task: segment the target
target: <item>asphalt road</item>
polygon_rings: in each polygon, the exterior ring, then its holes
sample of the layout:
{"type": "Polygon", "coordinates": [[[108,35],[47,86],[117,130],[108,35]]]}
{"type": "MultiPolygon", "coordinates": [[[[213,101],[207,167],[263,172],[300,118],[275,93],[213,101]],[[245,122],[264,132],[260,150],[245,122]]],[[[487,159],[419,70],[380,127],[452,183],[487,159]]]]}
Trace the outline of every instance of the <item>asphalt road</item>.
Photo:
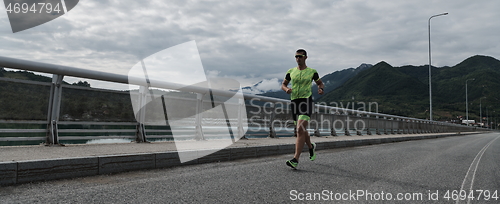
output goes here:
{"type": "MultiPolygon", "coordinates": [[[[308,161],[307,153],[303,154],[297,171],[285,166],[285,160],[290,159],[292,155],[271,156],[263,158],[162,169],[46,182],[5,187],[0,187],[0,203],[283,203],[304,202],[315,199],[311,202],[359,203],[458,203],[452,198],[458,198],[460,191],[475,198],[469,203],[500,203],[500,187],[500,133],[451,137],[330,150],[318,151],[318,158],[315,162],[308,161]]],[[[467,204],[467,200],[457,202],[467,204]]]]}

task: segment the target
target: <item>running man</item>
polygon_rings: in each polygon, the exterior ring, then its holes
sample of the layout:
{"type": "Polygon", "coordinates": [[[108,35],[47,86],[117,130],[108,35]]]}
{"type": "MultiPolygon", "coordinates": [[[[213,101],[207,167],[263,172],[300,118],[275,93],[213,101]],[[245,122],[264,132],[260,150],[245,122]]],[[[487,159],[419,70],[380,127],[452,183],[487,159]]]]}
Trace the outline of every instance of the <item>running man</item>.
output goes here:
{"type": "Polygon", "coordinates": [[[298,66],[290,69],[287,72],[281,87],[282,90],[291,95],[291,103],[292,115],[294,122],[297,127],[297,135],[295,147],[295,154],[293,159],[285,161],[287,165],[293,168],[298,167],[299,158],[305,143],[309,147],[310,160],[314,161],[316,157],[315,149],[317,144],[310,142],[310,136],[307,130],[308,124],[314,109],[312,95],[312,81],[315,81],[318,87],[318,92],[321,96],[324,92],[324,85],[319,76],[316,70],[308,67],[305,62],[307,58],[307,52],[302,49],[296,50],[295,58],[298,66]],[[287,88],[290,81],[292,85],[291,88],[287,88]]]}

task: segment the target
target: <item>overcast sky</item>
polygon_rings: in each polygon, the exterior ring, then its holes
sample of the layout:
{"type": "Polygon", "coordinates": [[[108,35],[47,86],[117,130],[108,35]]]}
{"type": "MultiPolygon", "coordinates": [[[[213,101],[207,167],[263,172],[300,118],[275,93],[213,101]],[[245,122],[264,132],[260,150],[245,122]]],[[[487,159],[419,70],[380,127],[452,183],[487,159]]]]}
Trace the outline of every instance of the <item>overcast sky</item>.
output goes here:
{"type": "Polygon", "coordinates": [[[436,66],[452,66],[471,56],[479,54],[500,58],[500,0],[372,0],[276,1],[262,0],[240,1],[223,1],[161,0],[155,1],[119,0],[109,1],[81,0],[76,7],[63,16],[39,26],[13,34],[4,6],[0,10],[0,56],[31,60],[123,74],[127,74],[132,67],[142,59],[152,54],[176,45],[195,40],[205,72],[210,76],[227,77],[238,80],[244,87],[265,79],[282,78],[289,68],[296,66],[294,56],[295,50],[302,48],[308,51],[307,65],[318,70],[321,76],[343,69],[358,66],[362,63],[375,64],[383,60],[394,66],[428,64],[428,18],[433,15],[449,11],[449,15],[433,18],[431,22],[432,64],[436,66]]]}

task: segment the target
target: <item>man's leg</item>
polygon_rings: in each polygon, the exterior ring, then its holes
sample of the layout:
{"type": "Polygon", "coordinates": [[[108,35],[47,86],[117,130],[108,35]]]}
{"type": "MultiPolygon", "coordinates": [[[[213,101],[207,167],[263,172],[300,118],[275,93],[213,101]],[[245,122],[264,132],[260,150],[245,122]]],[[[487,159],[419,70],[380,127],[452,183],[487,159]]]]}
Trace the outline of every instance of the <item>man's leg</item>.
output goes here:
{"type": "Polygon", "coordinates": [[[305,138],[305,142],[309,149],[313,148],[312,145],[310,138],[310,135],[306,129],[306,132],[307,136],[305,138]]]}
{"type": "Polygon", "coordinates": [[[307,130],[308,122],[308,120],[303,120],[299,119],[297,125],[297,133],[296,146],[294,158],[298,161],[299,159],[304,146],[304,144],[305,142],[310,150],[312,147],[310,140],[310,136],[307,130]]]}

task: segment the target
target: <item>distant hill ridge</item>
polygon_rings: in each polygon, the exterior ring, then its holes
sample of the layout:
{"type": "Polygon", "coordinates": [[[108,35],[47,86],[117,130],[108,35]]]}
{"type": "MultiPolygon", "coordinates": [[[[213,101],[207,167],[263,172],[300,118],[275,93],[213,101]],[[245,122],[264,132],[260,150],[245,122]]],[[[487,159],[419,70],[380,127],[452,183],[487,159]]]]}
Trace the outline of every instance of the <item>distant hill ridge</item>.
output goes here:
{"type": "MultiPolygon", "coordinates": [[[[28,80],[42,82],[52,82],[52,78],[50,77],[45,76],[41,75],[38,75],[32,72],[21,70],[23,71],[8,71],[6,70],[2,67],[0,67],[0,77],[10,78],[15,79],[28,80]]],[[[79,81],[79,82],[71,84],[72,85],[82,86],[86,87],[90,87],[89,83],[85,81],[79,81]]],[[[63,84],[69,85],[70,84],[64,81],[63,80],[63,84]]]]}
{"type": "MultiPolygon", "coordinates": [[[[385,62],[381,62],[351,78],[341,86],[322,97],[319,101],[328,103],[346,101],[375,102],[379,103],[379,112],[421,118],[429,118],[429,103],[428,66],[411,66],[393,67],[385,62]]],[[[490,113],[500,113],[500,79],[500,61],[492,57],[477,55],[471,57],[452,67],[432,68],[432,75],[433,119],[452,120],[460,116],[465,117],[465,84],[467,79],[476,79],[468,81],[469,119],[479,119],[480,112],[479,107],[480,98],[483,108],[489,106],[490,113]]],[[[485,110],[482,110],[484,116],[485,110]]]]}

